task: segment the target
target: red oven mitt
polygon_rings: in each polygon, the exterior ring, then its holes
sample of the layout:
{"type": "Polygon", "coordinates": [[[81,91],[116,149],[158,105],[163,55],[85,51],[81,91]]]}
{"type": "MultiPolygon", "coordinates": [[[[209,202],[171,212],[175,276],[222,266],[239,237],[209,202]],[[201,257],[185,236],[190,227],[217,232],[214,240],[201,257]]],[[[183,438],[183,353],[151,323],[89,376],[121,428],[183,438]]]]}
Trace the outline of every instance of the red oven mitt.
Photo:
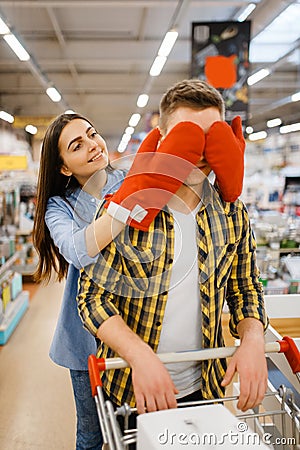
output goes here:
{"type": "Polygon", "coordinates": [[[135,157],[131,167],[121,186],[117,192],[107,198],[105,206],[110,215],[120,221],[136,228],[146,231],[158,213],[167,203],[183,183],[203,154],[205,142],[205,136],[201,127],[191,122],[179,122],[166,136],[158,147],[161,136],[157,128],[153,129],[146,137],[142,143],[135,157]]]}
{"type": "Polygon", "coordinates": [[[224,121],[219,121],[212,124],[206,135],[206,144],[204,154],[206,160],[216,176],[216,180],[219,186],[223,200],[230,202],[234,201],[238,198],[242,191],[243,186],[244,168],[244,164],[245,140],[243,134],[241,118],[238,116],[233,119],[231,126],[224,121]]]}

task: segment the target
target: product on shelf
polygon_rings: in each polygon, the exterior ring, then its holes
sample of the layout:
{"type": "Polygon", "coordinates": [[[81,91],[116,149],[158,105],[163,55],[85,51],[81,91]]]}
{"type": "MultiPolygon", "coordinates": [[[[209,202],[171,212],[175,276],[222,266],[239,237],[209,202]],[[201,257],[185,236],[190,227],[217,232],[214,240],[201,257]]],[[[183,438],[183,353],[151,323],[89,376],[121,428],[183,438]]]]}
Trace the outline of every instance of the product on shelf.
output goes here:
{"type": "Polygon", "coordinates": [[[0,345],[5,344],[27,309],[29,305],[29,295],[27,291],[23,291],[22,280],[22,275],[13,269],[13,265],[17,258],[18,254],[14,253],[0,268],[0,345]]]}
{"type": "Polygon", "coordinates": [[[290,255],[284,258],[283,257],[282,265],[282,269],[283,279],[287,282],[289,283],[289,293],[292,294],[296,294],[300,293],[300,257],[298,256],[290,256],[290,255]]]}

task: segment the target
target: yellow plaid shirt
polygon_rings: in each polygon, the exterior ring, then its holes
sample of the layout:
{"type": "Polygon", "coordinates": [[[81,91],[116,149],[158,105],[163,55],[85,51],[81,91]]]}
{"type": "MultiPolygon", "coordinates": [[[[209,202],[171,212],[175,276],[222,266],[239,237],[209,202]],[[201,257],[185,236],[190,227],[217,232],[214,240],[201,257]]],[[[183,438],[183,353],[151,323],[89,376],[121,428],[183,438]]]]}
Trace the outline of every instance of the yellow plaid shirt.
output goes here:
{"type": "MultiPolygon", "coordinates": [[[[110,244],[101,253],[96,263],[82,269],[79,283],[78,306],[80,315],[85,327],[95,336],[102,323],[112,315],[120,314],[129,327],[157,352],[168,294],[174,253],[174,226],[173,217],[168,210],[158,214],[147,232],[128,227],[110,244]]],[[[247,211],[243,203],[239,200],[234,203],[227,203],[222,201],[213,186],[208,181],[204,186],[201,205],[196,217],[199,273],[199,285],[202,313],[202,348],[209,348],[223,346],[221,318],[224,301],[227,301],[231,317],[230,322],[230,332],[237,338],[237,324],[247,316],[260,320],[266,329],[268,322],[264,307],[263,293],[256,264],[255,249],[256,245],[250,225],[247,211]]],[[[135,407],[135,402],[131,380],[130,369],[108,371],[102,374],[103,388],[116,404],[127,403],[135,407]]],[[[201,389],[204,398],[216,398],[224,395],[223,388],[219,386],[226,370],[226,360],[209,360],[200,363],[202,367],[201,389]]],[[[97,356],[105,358],[118,356],[102,341],[98,348],[97,356]]],[[[103,208],[100,208],[96,216],[102,215],[103,208]]],[[[186,307],[182,298],[182,308],[186,307]]]]}

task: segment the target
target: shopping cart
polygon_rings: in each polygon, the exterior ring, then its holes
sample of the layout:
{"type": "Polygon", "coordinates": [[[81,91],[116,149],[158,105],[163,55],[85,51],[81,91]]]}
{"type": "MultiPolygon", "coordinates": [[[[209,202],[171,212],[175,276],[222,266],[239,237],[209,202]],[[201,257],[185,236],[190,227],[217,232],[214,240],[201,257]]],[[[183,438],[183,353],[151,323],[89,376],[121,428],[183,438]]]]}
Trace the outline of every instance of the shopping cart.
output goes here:
{"type": "MultiPolygon", "coordinates": [[[[112,402],[104,399],[100,375],[102,371],[128,367],[127,362],[120,358],[112,358],[104,359],[89,355],[89,372],[92,391],[95,400],[104,442],[104,448],[111,450],[126,450],[130,444],[136,444],[138,450],[152,450],[165,449],[180,450],[200,447],[204,449],[213,448],[228,449],[252,448],[257,449],[272,448],[277,450],[286,449],[300,450],[300,408],[295,399],[295,391],[282,385],[275,389],[270,383],[262,405],[240,415],[236,407],[238,396],[192,402],[180,403],[178,408],[144,414],[137,416],[137,428],[133,429],[128,426],[130,413],[136,413],[136,408],[131,408],[126,404],[114,409],[112,402]],[[124,417],[125,429],[122,434],[117,418],[119,415],[124,417]]],[[[224,347],[188,352],[158,354],[163,364],[231,357],[238,347],[224,347]]],[[[292,371],[300,382],[300,353],[294,341],[289,337],[284,337],[281,341],[265,343],[265,353],[284,353],[292,371]]]]}

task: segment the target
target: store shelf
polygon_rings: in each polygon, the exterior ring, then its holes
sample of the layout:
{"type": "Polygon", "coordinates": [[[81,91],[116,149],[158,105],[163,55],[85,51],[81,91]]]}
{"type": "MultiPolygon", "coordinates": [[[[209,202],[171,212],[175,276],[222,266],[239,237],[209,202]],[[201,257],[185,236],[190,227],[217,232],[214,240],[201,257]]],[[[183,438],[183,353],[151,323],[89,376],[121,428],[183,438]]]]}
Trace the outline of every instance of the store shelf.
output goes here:
{"type": "Polygon", "coordinates": [[[19,256],[19,253],[17,252],[7,260],[0,268],[0,277],[12,266],[19,256]]]}
{"type": "Polygon", "coordinates": [[[31,235],[32,231],[33,230],[23,229],[25,230],[18,229],[17,231],[16,229],[15,235],[18,236],[27,236],[31,235]]]}
{"type": "Polygon", "coordinates": [[[6,343],[15,329],[18,324],[25,313],[29,306],[29,291],[22,291],[15,300],[11,301],[7,306],[4,317],[0,324],[0,346],[6,343]]]}
{"type": "Polygon", "coordinates": [[[22,264],[23,265],[13,265],[12,268],[15,271],[23,275],[24,276],[32,276],[36,270],[36,264],[30,264],[26,265],[22,264]]]}
{"type": "Polygon", "coordinates": [[[285,254],[296,253],[300,253],[300,248],[296,247],[297,248],[284,248],[286,247],[280,248],[275,248],[264,246],[258,246],[257,248],[257,252],[266,251],[272,252],[275,253],[275,252],[285,254]]]}
{"type": "MultiPolygon", "coordinates": [[[[300,253],[300,248],[280,248],[275,250],[279,252],[279,253],[283,253],[287,254],[292,253],[300,253]]],[[[274,251],[273,248],[272,251],[274,251]]]]}

